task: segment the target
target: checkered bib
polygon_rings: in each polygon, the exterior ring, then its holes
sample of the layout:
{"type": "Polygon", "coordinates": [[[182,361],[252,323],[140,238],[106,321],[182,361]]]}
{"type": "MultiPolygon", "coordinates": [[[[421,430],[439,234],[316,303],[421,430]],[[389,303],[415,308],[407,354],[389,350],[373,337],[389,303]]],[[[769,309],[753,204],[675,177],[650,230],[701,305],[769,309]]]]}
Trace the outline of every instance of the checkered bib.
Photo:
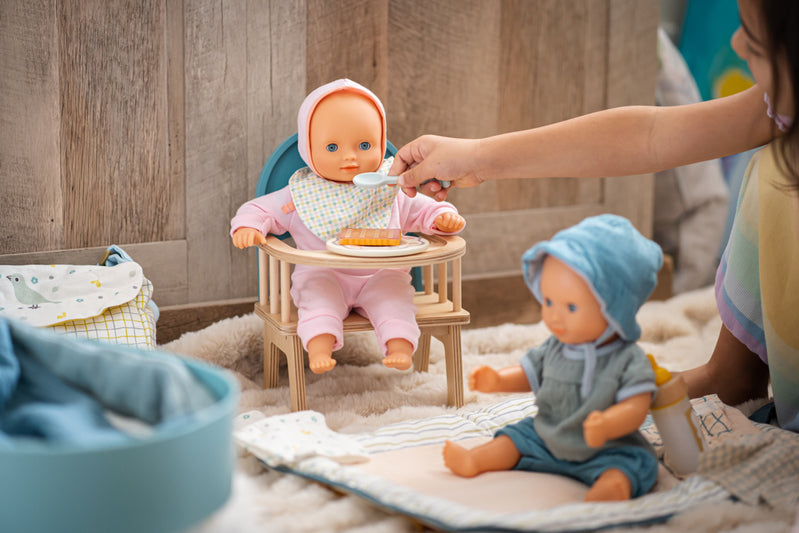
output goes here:
{"type": "MultiPolygon", "coordinates": [[[[351,183],[334,182],[320,177],[305,166],[293,174],[289,181],[289,185],[294,205],[302,221],[309,230],[324,241],[336,236],[340,230],[348,227],[385,229],[389,224],[392,206],[400,188],[386,186],[373,189],[357,187],[351,183]]],[[[386,174],[394,158],[387,158],[381,166],[379,172],[386,174]]]]}

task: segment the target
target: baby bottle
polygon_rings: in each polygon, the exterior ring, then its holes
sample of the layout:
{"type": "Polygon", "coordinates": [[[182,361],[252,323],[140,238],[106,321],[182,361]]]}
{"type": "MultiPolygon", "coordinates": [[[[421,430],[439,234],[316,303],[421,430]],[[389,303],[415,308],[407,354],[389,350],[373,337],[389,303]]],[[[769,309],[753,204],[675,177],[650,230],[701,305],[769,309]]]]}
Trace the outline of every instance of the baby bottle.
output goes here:
{"type": "Polygon", "coordinates": [[[657,427],[664,447],[664,462],[676,475],[683,476],[696,472],[699,462],[699,453],[705,449],[698,421],[687,395],[687,388],[681,375],[674,376],[667,370],[657,365],[652,355],[648,355],[656,377],[657,392],[650,407],[650,411],[657,427]]]}

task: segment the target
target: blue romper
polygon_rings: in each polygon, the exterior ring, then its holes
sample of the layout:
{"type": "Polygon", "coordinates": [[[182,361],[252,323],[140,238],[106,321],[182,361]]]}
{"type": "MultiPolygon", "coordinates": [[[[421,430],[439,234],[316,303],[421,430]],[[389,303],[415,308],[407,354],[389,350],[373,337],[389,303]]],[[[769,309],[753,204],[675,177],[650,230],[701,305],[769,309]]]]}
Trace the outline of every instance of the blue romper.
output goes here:
{"type": "Polygon", "coordinates": [[[657,479],[658,464],[654,450],[647,440],[637,431],[618,439],[609,441],[599,448],[589,448],[583,437],[582,423],[591,411],[602,411],[619,402],[645,392],[655,392],[654,373],[644,352],[637,344],[619,339],[596,349],[595,363],[586,364],[586,353],[577,347],[562,344],[553,336],[541,345],[528,351],[521,362],[539,407],[537,415],[499,430],[496,435],[508,435],[522,456],[514,469],[560,474],[575,478],[591,486],[602,473],[611,468],[616,468],[625,473],[632,483],[632,497],[643,495],[651,489],[657,479]],[[586,389],[583,385],[585,373],[590,386],[586,389]]]}

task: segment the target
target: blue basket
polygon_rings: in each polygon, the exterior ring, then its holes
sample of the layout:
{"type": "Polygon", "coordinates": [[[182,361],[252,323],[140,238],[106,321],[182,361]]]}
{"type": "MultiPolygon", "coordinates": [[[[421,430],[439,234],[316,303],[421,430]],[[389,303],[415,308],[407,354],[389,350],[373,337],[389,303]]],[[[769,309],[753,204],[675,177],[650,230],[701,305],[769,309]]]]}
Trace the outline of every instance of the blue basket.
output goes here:
{"type": "Polygon", "coordinates": [[[186,359],[182,360],[217,399],[214,404],[195,413],[190,422],[159,431],[152,437],[127,445],[100,447],[83,447],[24,445],[0,452],[0,531],[12,533],[76,532],[83,533],[156,533],[181,531],[199,522],[224,504],[229,497],[235,456],[232,441],[232,421],[238,398],[238,384],[230,374],[209,365],[186,359]]]}

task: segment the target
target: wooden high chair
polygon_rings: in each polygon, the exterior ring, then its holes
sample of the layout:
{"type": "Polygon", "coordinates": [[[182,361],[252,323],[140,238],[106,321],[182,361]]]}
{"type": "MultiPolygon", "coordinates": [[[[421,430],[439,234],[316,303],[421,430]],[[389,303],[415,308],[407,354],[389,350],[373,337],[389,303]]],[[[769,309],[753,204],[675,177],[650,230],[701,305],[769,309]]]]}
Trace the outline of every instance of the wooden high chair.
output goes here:
{"type": "MultiPolygon", "coordinates": [[[[255,312],[264,322],[264,388],[277,387],[280,350],[286,355],[288,366],[291,409],[295,411],[306,409],[304,349],[297,334],[297,312],[290,295],[290,277],[292,265],[304,265],[359,269],[386,268],[413,268],[422,272],[422,288],[415,293],[414,302],[417,308],[417,322],[421,332],[417,350],[413,355],[414,371],[428,371],[431,337],[436,337],[443,343],[445,350],[448,405],[458,407],[463,406],[463,387],[461,341],[461,327],[470,321],[470,313],[462,308],[461,285],[461,258],[465,252],[465,241],[457,236],[423,236],[430,241],[429,249],[414,255],[395,257],[356,257],[340,255],[327,251],[305,251],[296,249],[282,240],[286,235],[278,237],[269,235],[258,251],[259,301],[255,305],[255,312]],[[448,294],[448,272],[451,272],[452,286],[451,300],[448,294]]],[[[297,151],[296,134],[283,142],[270,157],[261,173],[256,190],[256,197],[284,187],[293,172],[305,165],[297,151]]],[[[372,330],[371,322],[352,311],[344,323],[344,332],[372,330]]],[[[393,155],[396,151],[389,142],[386,155],[393,155]]],[[[328,378],[335,379],[335,369],[328,378]]]]}

